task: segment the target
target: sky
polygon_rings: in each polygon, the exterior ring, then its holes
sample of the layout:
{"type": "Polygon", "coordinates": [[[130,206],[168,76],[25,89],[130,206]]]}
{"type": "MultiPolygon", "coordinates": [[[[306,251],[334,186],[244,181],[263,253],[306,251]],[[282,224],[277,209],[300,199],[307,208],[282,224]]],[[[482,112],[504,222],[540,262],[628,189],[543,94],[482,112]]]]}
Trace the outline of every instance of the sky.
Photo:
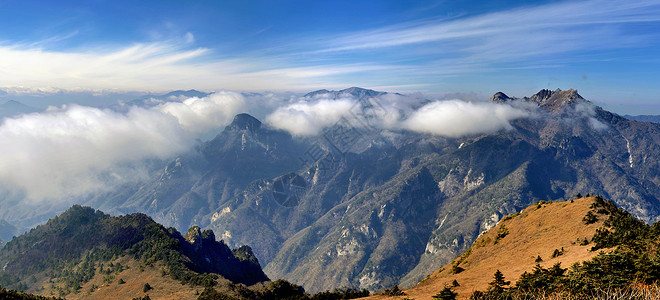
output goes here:
{"type": "Polygon", "coordinates": [[[176,89],[251,91],[289,91],[304,92],[322,88],[335,89],[357,86],[384,91],[438,93],[474,93],[487,96],[500,91],[516,97],[528,96],[544,88],[578,89],[581,95],[599,105],[619,113],[660,115],[660,1],[589,0],[585,1],[386,1],[296,1],[150,1],[54,1],[0,0],[0,88],[6,92],[93,91],[134,91],[163,92],[176,89]]]}

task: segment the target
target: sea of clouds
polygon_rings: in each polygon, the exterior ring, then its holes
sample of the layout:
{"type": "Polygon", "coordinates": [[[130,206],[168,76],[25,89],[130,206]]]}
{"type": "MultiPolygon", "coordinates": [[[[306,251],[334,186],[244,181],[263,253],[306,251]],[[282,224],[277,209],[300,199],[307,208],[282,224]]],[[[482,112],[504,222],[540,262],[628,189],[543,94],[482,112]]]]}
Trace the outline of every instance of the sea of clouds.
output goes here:
{"type": "MultiPolygon", "coordinates": [[[[313,137],[348,114],[358,100],[348,94],[338,95],[332,94],[303,97],[298,95],[269,93],[265,94],[220,91],[201,98],[196,97],[188,98],[182,97],[160,100],[158,105],[146,107],[132,106],[121,111],[75,104],[52,107],[43,112],[27,114],[4,119],[0,126],[0,190],[23,193],[25,198],[37,203],[46,200],[69,198],[109,189],[120,184],[149,178],[145,162],[151,160],[166,160],[190,150],[202,139],[207,139],[218,133],[239,113],[245,112],[253,114],[269,126],[286,131],[298,138],[313,137]]],[[[493,103],[485,101],[466,101],[457,99],[430,100],[418,94],[411,96],[389,93],[376,98],[380,111],[373,123],[385,131],[406,131],[452,138],[513,129],[511,122],[517,119],[538,117],[540,113],[535,105],[493,103]]],[[[576,114],[593,117],[593,108],[579,106],[576,114]]],[[[594,123],[594,128],[601,128],[603,123],[594,123]]]]}

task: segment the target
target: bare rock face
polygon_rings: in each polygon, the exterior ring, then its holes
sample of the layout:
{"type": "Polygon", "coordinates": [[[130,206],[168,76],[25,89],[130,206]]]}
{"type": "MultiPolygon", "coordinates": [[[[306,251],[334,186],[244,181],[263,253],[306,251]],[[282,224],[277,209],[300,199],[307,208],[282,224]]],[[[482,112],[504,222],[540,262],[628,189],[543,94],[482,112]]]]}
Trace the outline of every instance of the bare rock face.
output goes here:
{"type": "Polygon", "coordinates": [[[213,231],[209,229],[202,231],[199,226],[194,226],[189,229],[187,233],[184,237],[186,241],[190,244],[197,250],[198,250],[208,245],[216,243],[215,236],[213,231]]]}
{"type": "Polygon", "coordinates": [[[568,105],[569,106],[573,105],[582,101],[586,101],[582,96],[578,94],[578,91],[574,89],[565,90],[557,89],[554,91],[543,89],[536,94],[528,98],[523,98],[526,100],[537,103],[541,107],[549,111],[559,111],[568,105]]]}
{"type": "Polygon", "coordinates": [[[557,89],[553,91],[546,89],[542,89],[537,93],[529,97],[524,97],[520,99],[519,98],[511,97],[502,92],[498,92],[491,96],[490,101],[497,103],[508,103],[519,100],[523,101],[527,101],[535,103],[545,110],[552,112],[559,112],[566,107],[574,105],[581,102],[589,102],[579,95],[577,90],[573,89],[565,90],[557,89]]]}

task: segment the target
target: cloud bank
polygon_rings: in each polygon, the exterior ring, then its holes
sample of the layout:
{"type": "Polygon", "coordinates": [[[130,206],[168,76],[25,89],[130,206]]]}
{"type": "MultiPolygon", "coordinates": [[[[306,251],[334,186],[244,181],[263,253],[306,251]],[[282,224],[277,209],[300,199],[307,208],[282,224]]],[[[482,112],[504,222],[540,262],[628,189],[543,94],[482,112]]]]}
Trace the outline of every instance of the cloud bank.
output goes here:
{"type": "MultiPolygon", "coordinates": [[[[489,133],[513,129],[511,122],[515,119],[545,117],[536,104],[516,102],[512,104],[479,101],[447,100],[428,100],[422,95],[384,94],[369,100],[373,107],[360,111],[358,99],[349,94],[324,94],[311,97],[300,97],[289,94],[270,94],[218,92],[205,97],[172,98],[151,107],[131,107],[121,112],[79,105],[70,105],[5,120],[0,126],[0,189],[25,193],[26,198],[34,200],[63,199],[111,189],[123,183],[147,179],[149,175],[145,163],[153,159],[168,159],[191,148],[198,139],[225,126],[240,112],[247,112],[257,116],[270,126],[286,131],[297,137],[311,137],[320,135],[325,129],[334,125],[343,117],[352,118],[356,112],[369,115],[369,123],[379,129],[392,132],[406,131],[452,138],[489,133]]],[[[577,105],[564,117],[569,123],[585,118],[595,130],[607,129],[605,125],[595,119],[595,107],[587,103],[577,105]]]]}
{"type": "Polygon", "coordinates": [[[190,148],[194,143],[197,136],[211,129],[226,125],[231,121],[233,116],[241,111],[245,105],[243,97],[239,94],[227,92],[219,92],[204,98],[191,98],[181,102],[170,102],[148,109],[134,107],[124,114],[108,110],[76,105],[65,107],[5,120],[0,127],[0,183],[5,189],[24,191],[28,199],[39,200],[79,195],[129,181],[145,175],[139,167],[143,160],[156,158],[165,159],[190,148]]]}
{"type": "MultiPolygon", "coordinates": [[[[457,137],[474,134],[489,133],[504,129],[511,129],[510,121],[521,118],[529,117],[533,115],[529,107],[515,107],[510,105],[485,102],[469,102],[461,100],[440,100],[427,103],[411,97],[393,94],[386,94],[375,99],[378,104],[377,108],[372,109],[372,114],[375,119],[370,121],[380,129],[393,130],[403,130],[449,137],[457,137]]],[[[343,116],[349,116],[357,102],[355,98],[347,97],[334,100],[327,97],[302,98],[299,102],[277,108],[274,112],[266,117],[266,122],[273,127],[287,131],[294,135],[301,136],[311,136],[319,134],[323,129],[336,123],[343,116]]]]}
{"type": "Polygon", "coordinates": [[[303,101],[278,108],[271,114],[266,117],[266,122],[276,128],[285,130],[289,132],[293,135],[302,136],[309,136],[319,134],[323,128],[331,126],[335,123],[343,116],[347,115],[354,104],[354,99],[340,99],[336,100],[328,99],[322,99],[314,102],[307,102],[303,101]]]}
{"type": "Polygon", "coordinates": [[[401,123],[403,128],[416,132],[427,133],[448,137],[458,137],[466,135],[495,132],[504,129],[511,129],[512,127],[509,122],[513,120],[530,116],[530,112],[522,109],[507,105],[481,102],[481,103],[466,102],[459,100],[450,100],[446,101],[438,101],[427,104],[416,111],[406,120],[401,123]]]}

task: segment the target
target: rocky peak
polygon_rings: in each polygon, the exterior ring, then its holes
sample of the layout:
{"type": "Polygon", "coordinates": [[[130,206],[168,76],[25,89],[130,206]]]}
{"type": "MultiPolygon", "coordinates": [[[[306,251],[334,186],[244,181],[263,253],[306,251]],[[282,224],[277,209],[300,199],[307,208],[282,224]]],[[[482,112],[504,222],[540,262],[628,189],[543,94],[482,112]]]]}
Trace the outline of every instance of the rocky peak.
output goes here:
{"type": "Polygon", "coordinates": [[[253,132],[259,129],[262,124],[259,120],[254,117],[246,113],[242,113],[235,116],[231,124],[227,126],[225,130],[247,130],[253,132]]]}
{"type": "Polygon", "coordinates": [[[209,229],[202,231],[200,227],[195,225],[189,229],[184,237],[187,242],[198,247],[201,247],[205,241],[215,242],[215,236],[212,230],[209,229]]]}
{"type": "Polygon", "coordinates": [[[353,95],[353,96],[358,98],[369,97],[374,97],[386,94],[386,92],[381,92],[369,89],[367,89],[356,87],[352,87],[339,91],[340,94],[348,94],[353,95]]]}
{"type": "MultiPolygon", "coordinates": [[[[542,89],[540,91],[528,98],[529,101],[535,102],[540,104],[548,99],[553,95],[553,91],[552,91],[548,89],[542,89]]],[[[560,90],[558,89],[557,89],[558,91],[560,90]]]]}
{"type": "Polygon", "coordinates": [[[256,257],[253,252],[252,248],[246,245],[244,245],[232,251],[233,255],[242,261],[248,261],[254,264],[258,265],[259,263],[256,257]]]}
{"type": "Polygon", "coordinates": [[[539,106],[551,111],[556,111],[560,110],[567,105],[573,105],[581,101],[587,101],[580,95],[579,95],[577,90],[573,89],[565,90],[557,89],[553,91],[547,89],[543,89],[534,95],[526,99],[526,100],[537,103],[539,106]]]}
{"type": "Polygon", "coordinates": [[[515,98],[510,97],[505,94],[502,92],[498,92],[494,94],[490,99],[491,102],[502,103],[509,102],[507,101],[515,100],[515,98]]]}

